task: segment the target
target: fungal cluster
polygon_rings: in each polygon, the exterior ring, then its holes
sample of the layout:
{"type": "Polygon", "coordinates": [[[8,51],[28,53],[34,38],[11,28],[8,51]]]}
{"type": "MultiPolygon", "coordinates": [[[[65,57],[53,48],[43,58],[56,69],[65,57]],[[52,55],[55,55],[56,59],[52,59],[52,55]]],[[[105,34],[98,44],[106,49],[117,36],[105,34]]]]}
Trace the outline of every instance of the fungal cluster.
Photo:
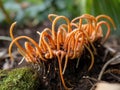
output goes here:
{"type": "Polygon", "coordinates": [[[52,27],[50,28],[46,28],[41,32],[36,31],[40,37],[39,38],[39,42],[37,42],[31,38],[27,36],[22,36],[14,37],[13,33],[12,33],[14,28],[16,24],[16,22],[11,25],[10,30],[10,35],[12,39],[12,41],[9,47],[9,54],[11,58],[12,59],[13,59],[12,52],[12,47],[15,43],[20,53],[25,59],[28,63],[34,63],[39,64],[45,62],[46,62],[49,60],[54,60],[54,58],[57,58],[61,81],[65,89],[69,89],[66,85],[63,76],[65,72],[67,66],[68,60],[72,60],[76,58],[80,58],[82,54],[84,49],[86,48],[89,52],[91,56],[91,64],[88,69],[89,70],[93,67],[94,61],[94,57],[93,53],[97,51],[96,50],[93,44],[94,42],[100,38],[104,38],[105,39],[101,40],[101,43],[103,43],[106,41],[110,34],[110,24],[107,22],[100,19],[104,18],[109,20],[113,26],[114,28],[115,26],[115,25],[112,19],[108,16],[104,15],[100,15],[96,17],[93,16],[88,14],[84,14],[81,16],[77,17],[72,20],[69,20],[67,17],[59,15],[51,14],[49,14],[48,17],[49,19],[52,23],[52,27]],[[24,43],[25,47],[23,47],[19,44],[18,40],[22,40],[20,39],[24,39],[28,40],[24,43]],[[107,28],[107,32],[105,36],[103,34],[103,30],[102,25],[104,24],[107,28]],[[64,20],[65,23],[64,23],[57,25],[58,22],[62,20],[64,20]],[[93,52],[90,48],[91,45],[93,50],[93,52]]]}

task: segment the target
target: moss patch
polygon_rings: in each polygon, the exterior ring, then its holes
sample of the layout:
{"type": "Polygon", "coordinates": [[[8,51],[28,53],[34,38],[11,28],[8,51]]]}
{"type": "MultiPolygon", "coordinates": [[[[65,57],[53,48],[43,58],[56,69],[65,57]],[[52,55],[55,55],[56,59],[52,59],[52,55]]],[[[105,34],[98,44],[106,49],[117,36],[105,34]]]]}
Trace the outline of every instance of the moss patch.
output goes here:
{"type": "Polygon", "coordinates": [[[12,71],[2,70],[0,72],[0,90],[37,90],[37,86],[39,86],[38,84],[39,80],[38,78],[39,76],[35,71],[30,68],[26,67],[22,68],[19,68],[11,70],[12,71]]]}

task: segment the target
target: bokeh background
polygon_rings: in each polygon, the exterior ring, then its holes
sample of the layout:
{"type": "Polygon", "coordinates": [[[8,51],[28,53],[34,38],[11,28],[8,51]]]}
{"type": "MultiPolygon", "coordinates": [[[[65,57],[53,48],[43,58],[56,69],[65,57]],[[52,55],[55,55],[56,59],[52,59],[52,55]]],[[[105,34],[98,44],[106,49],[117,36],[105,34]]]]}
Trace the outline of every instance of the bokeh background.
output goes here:
{"type": "Polygon", "coordinates": [[[24,26],[33,27],[42,23],[47,20],[48,20],[47,15],[48,17],[48,14],[52,13],[60,15],[64,15],[70,18],[71,19],[77,16],[79,16],[86,13],[91,14],[95,16],[99,15],[100,14],[105,14],[110,16],[114,20],[117,27],[117,30],[114,32],[112,32],[116,34],[114,35],[120,35],[120,0],[0,0],[0,28],[6,27],[10,25],[12,22],[17,21],[19,26],[24,26]]]}
{"type": "MultiPolygon", "coordinates": [[[[84,56],[80,59],[83,59],[79,66],[83,68],[78,72],[78,68],[74,69],[73,69],[76,64],[76,61],[72,62],[69,63],[68,68],[74,65],[72,68],[68,69],[69,72],[64,75],[68,76],[65,79],[65,80],[68,85],[73,87],[77,86],[76,89],[77,90],[80,88],[82,90],[89,90],[87,89],[91,87],[91,80],[83,78],[81,77],[85,75],[95,78],[97,77],[99,72],[103,65],[109,58],[113,57],[119,53],[120,53],[120,38],[119,40],[120,34],[120,0],[0,0],[0,70],[3,69],[8,69],[21,67],[29,65],[24,61],[26,60],[22,61],[23,57],[19,54],[17,50],[21,51],[15,47],[17,46],[13,44],[12,53],[12,54],[15,60],[13,60],[12,63],[8,53],[8,49],[10,44],[12,40],[9,33],[9,29],[11,24],[16,21],[18,23],[17,24],[14,29],[13,34],[16,37],[23,35],[28,36],[35,40],[38,44],[40,35],[35,32],[44,30],[44,28],[49,27],[51,28],[51,23],[48,19],[48,15],[50,14],[54,14],[63,15],[67,17],[71,20],[74,18],[83,14],[90,14],[96,16],[102,14],[104,14],[110,16],[114,21],[116,25],[116,32],[113,28],[111,24],[111,28],[112,34],[111,36],[104,45],[95,45],[99,43],[94,43],[97,53],[96,55],[95,53],[95,63],[93,69],[91,69],[90,73],[86,71],[89,66],[89,62],[85,63],[87,58],[88,62],[90,57],[88,51],[90,51],[90,55],[92,49],[87,51],[87,49],[85,48],[82,55],[84,56]],[[112,36],[114,37],[115,35],[115,38],[111,38],[112,36]],[[83,85],[86,84],[87,86],[83,85]],[[18,64],[21,63],[20,65],[18,64]],[[70,76],[67,75],[69,74],[70,76]]],[[[45,63],[41,66],[40,65],[39,70],[42,76],[40,82],[40,85],[38,85],[41,89],[41,85],[45,85],[48,89],[55,90],[54,87],[57,88],[63,85],[59,83],[59,78],[55,78],[59,76],[58,69],[56,63],[57,63],[55,60],[55,64],[52,60],[52,64],[48,62],[49,66],[44,66],[45,70],[41,70],[44,68],[41,68],[45,63]],[[50,74],[47,72],[51,70],[50,74]],[[42,79],[44,76],[46,78],[42,79]],[[53,66],[51,65],[54,64],[53,66]],[[43,82],[44,84],[41,83],[43,82]]],[[[0,90],[1,90],[1,86],[3,85],[2,90],[6,87],[5,85],[7,85],[11,88],[16,86],[19,85],[17,90],[21,88],[25,82],[23,82],[22,78],[24,78],[22,73],[21,72],[19,76],[18,74],[18,80],[16,75],[12,75],[17,78],[11,79],[13,78],[7,79],[6,80],[7,73],[2,73],[2,70],[0,73],[0,90]],[[13,82],[15,82],[15,85],[14,84],[13,82]],[[11,82],[12,84],[10,85],[11,82]]],[[[114,81],[116,81],[120,82],[120,77],[116,74],[119,74],[120,76],[119,72],[115,71],[115,74],[114,71],[120,69],[120,62],[114,62],[117,63],[113,65],[108,67],[106,71],[109,70],[113,70],[113,74],[111,71],[110,74],[111,77],[108,76],[109,74],[102,78],[102,80],[118,83],[114,81]]],[[[27,40],[22,39],[18,41],[20,45],[24,47],[24,42],[27,40]]],[[[29,85],[33,86],[34,85],[28,83],[29,79],[27,82],[29,85]]],[[[106,31],[108,30],[103,30],[105,35],[106,31]]],[[[36,69],[38,67],[37,66],[33,64],[36,69]]],[[[106,29],[105,25],[102,29],[106,29]]],[[[26,84],[27,88],[29,88],[28,84],[27,86],[26,84]]],[[[7,90],[12,90],[8,88],[7,88],[7,90]]],[[[92,81],[93,84],[96,83],[92,81]]],[[[36,73],[35,74],[38,76],[36,73]]]]}

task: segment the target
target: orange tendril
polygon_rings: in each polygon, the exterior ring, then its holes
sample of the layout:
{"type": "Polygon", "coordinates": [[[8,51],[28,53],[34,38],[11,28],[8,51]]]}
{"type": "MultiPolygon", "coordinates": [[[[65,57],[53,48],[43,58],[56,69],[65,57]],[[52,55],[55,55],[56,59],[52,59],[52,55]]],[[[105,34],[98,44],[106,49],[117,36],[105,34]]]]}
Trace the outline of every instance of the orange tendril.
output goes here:
{"type": "Polygon", "coordinates": [[[53,58],[57,57],[59,67],[59,71],[62,84],[66,90],[71,89],[66,86],[65,81],[63,76],[66,70],[68,63],[69,60],[77,60],[76,68],[77,67],[78,69],[80,57],[82,57],[83,50],[86,48],[90,54],[91,58],[91,62],[89,67],[88,70],[91,70],[94,64],[94,54],[97,54],[96,49],[93,43],[100,38],[104,37],[103,36],[103,30],[102,25],[104,24],[107,28],[107,32],[102,42],[103,43],[107,40],[110,34],[110,25],[107,21],[99,20],[102,18],[108,19],[110,21],[114,28],[116,28],[115,24],[112,19],[108,16],[104,15],[100,15],[96,17],[93,16],[88,14],[84,14],[81,16],[77,17],[70,21],[67,17],[54,14],[49,14],[48,17],[49,19],[52,23],[52,27],[50,28],[52,29],[46,28],[41,32],[36,31],[39,35],[39,41],[38,43],[31,38],[26,36],[22,36],[14,37],[13,34],[13,30],[16,24],[16,22],[13,23],[10,28],[10,35],[13,40],[10,45],[9,48],[9,54],[12,60],[13,60],[12,51],[12,47],[14,43],[15,43],[18,48],[19,53],[24,57],[25,57],[26,61],[31,63],[35,63],[39,64],[39,62],[43,62],[48,60],[49,59],[54,60],[53,58]],[[24,39],[29,40],[25,42],[25,48],[22,47],[17,41],[22,39],[24,39]],[[67,23],[59,24],[58,28],[55,28],[55,27],[59,20],[63,20],[67,23]],[[64,61],[62,60],[65,59],[64,61]],[[91,46],[92,48],[90,48],[91,46]],[[93,52],[92,51],[93,48],[93,52]]]}

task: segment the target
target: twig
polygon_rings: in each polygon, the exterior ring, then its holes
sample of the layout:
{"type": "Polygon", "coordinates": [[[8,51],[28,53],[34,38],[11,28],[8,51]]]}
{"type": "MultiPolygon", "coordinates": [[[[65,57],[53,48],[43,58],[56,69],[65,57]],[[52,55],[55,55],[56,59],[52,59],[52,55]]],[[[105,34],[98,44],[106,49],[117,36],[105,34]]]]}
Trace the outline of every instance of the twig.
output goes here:
{"type": "Polygon", "coordinates": [[[96,82],[99,80],[96,79],[88,76],[84,76],[81,78],[89,79],[96,82]]]}
{"type": "Polygon", "coordinates": [[[119,58],[120,58],[120,54],[116,56],[111,59],[105,63],[98,77],[98,80],[101,80],[103,74],[107,66],[112,62],[119,58]]]}
{"type": "Polygon", "coordinates": [[[104,62],[109,52],[109,50],[106,50],[105,53],[103,60],[104,62]]]}
{"type": "Polygon", "coordinates": [[[120,74],[120,70],[118,69],[110,69],[106,71],[105,70],[104,74],[111,73],[113,73],[120,74]]]}
{"type": "Polygon", "coordinates": [[[114,49],[105,45],[105,48],[108,48],[106,49],[114,54],[118,52],[114,49]]]}
{"type": "Polygon", "coordinates": [[[119,77],[112,73],[108,73],[115,78],[119,81],[120,81],[120,77],[119,77]]]}
{"type": "Polygon", "coordinates": [[[23,57],[18,64],[18,65],[22,64],[23,60],[24,62],[25,57],[23,57]]]}
{"type": "Polygon", "coordinates": [[[6,36],[0,36],[0,40],[3,40],[12,41],[12,39],[10,37],[6,36]]]}

